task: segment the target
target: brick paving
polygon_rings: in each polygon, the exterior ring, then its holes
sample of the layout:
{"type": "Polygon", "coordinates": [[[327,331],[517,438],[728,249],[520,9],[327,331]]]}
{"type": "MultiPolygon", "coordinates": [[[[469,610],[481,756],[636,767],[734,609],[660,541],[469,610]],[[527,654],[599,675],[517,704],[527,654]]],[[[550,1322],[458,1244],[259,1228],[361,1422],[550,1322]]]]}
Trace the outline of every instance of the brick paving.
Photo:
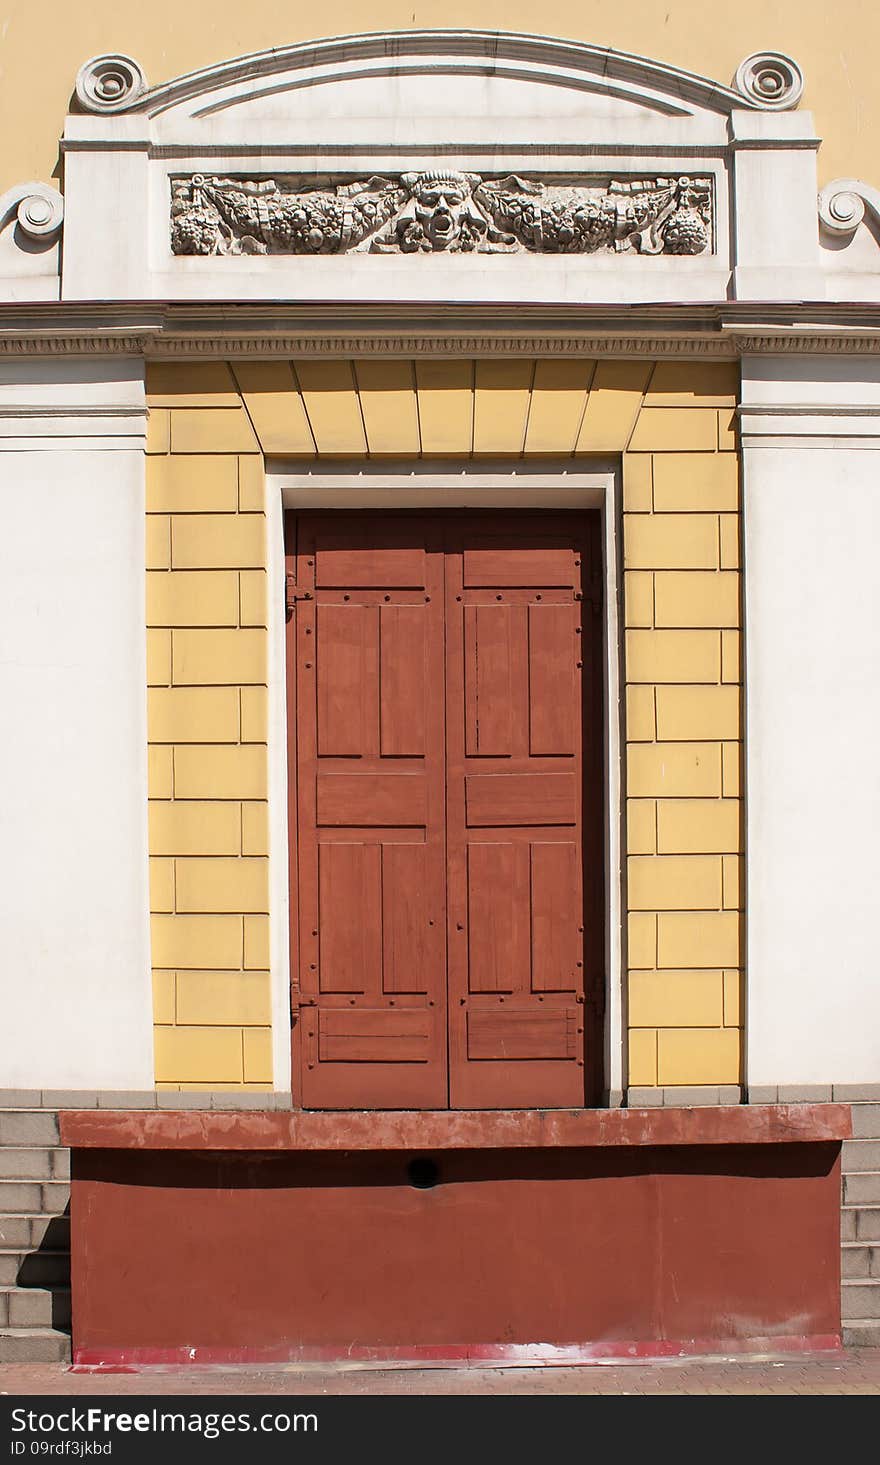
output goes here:
{"type": "Polygon", "coordinates": [[[433,1369],[385,1369],[356,1366],[316,1367],[288,1366],[225,1368],[146,1368],[131,1372],[75,1372],[60,1364],[0,1364],[0,1395],[268,1395],[273,1396],[412,1395],[760,1395],[880,1394],[880,1349],[853,1349],[838,1355],[778,1360],[707,1359],[637,1365],[595,1365],[575,1368],[433,1369]]]}

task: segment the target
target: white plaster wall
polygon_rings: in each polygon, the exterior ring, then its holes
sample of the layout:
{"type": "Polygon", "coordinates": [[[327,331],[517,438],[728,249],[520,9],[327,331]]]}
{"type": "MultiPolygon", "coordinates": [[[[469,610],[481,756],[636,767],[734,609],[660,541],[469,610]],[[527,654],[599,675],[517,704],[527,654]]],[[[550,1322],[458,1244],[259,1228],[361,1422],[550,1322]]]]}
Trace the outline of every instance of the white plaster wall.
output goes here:
{"type": "Polygon", "coordinates": [[[0,930],[2,937],[0,1024],[0,1088],[140,1089],[153,1087],[146,825],[146,724],[143,547],[144,484],[142,364],[110,362],[5,366],[0,381],[0,410],[6,435],[0,443],[0,666],[3,714],[0,723],[0,930]]]}
{"type": "Polygon", "coordinates": [[[803,363],[755,363],[744,371],[748,915],[748,1081],[752,1086],[880,1082],[880,965],[878,961],[878,912],[880,908],[880,762],[876,753],[880,715],[880,442],[877,416],[860,417],[858,446],[844,436],[815,437],[815,412],[824,416],[827,430],[847,404],[880,404],[880,382],[874,362],[813,362],[809,372],[803,363]],[[779,416],[784,398],[810,408],[810,415],[779,416]],[[763,418],[760,400],[775,404],[772,414],[763,418]],[[797,436],[807,422],[810,437],[797,436]]]}

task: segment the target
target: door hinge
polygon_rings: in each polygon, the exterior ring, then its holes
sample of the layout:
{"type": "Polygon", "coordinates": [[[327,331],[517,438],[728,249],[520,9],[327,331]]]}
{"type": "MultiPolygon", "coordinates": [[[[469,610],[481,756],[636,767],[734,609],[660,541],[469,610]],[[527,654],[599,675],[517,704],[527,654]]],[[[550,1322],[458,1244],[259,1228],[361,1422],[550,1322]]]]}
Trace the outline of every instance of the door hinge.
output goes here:
{"type": "Polygon", "coordinates": [[[294,1015],[302,1008],[307,1007],[316,1007],[318,1003],[317,995],[302,992],[298,987],[291,985],[290,998],[291,1013],[294,1015]]]}
{"type": "Polygon", "coordinates": [[[285,613],[288,620],[294,614],[296,602],[303,600],[307,601],[313,599],[313,594],[309,591],[297,589],[295,577],[292,573],[287,573],[285,579],[285,613]]]}

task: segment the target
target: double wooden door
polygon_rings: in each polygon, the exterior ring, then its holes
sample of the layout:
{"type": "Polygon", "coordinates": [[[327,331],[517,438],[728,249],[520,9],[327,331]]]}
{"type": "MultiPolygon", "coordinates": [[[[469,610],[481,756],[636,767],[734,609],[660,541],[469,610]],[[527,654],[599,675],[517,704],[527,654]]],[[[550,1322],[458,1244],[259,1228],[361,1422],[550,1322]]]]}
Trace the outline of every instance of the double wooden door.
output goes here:
{"type": "Polygon", "coordinates": [[[598,515],[511,511],[495,514],[455,511],[303,512],[287,517],[289,754],[291,801],[291,940],[295,1097],[306,1109],[577,1107],[597,1098],[604,963],[600,551],[598,515]]]}

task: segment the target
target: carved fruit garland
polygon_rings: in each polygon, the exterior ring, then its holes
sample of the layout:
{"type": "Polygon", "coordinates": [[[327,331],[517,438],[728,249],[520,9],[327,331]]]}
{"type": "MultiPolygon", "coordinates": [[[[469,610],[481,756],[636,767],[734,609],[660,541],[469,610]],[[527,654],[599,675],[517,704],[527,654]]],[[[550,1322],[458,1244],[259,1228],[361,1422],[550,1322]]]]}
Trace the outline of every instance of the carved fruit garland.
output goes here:
{"type": "Polygon", "coordinates": [[[255,180],[210,178],[200,174],[172,180],[171,243],[175,255],[395,253],[623,253],[697,255],[710,251],[712,240],[712,184],[710,178],[660,177],[648,180],[610,181],[606,185],[542,183],[514,176],[492,179],[456,171],[428,170],[391,179],[373,176],[324,189],[287,191],[271,179],[255,180]]]}

